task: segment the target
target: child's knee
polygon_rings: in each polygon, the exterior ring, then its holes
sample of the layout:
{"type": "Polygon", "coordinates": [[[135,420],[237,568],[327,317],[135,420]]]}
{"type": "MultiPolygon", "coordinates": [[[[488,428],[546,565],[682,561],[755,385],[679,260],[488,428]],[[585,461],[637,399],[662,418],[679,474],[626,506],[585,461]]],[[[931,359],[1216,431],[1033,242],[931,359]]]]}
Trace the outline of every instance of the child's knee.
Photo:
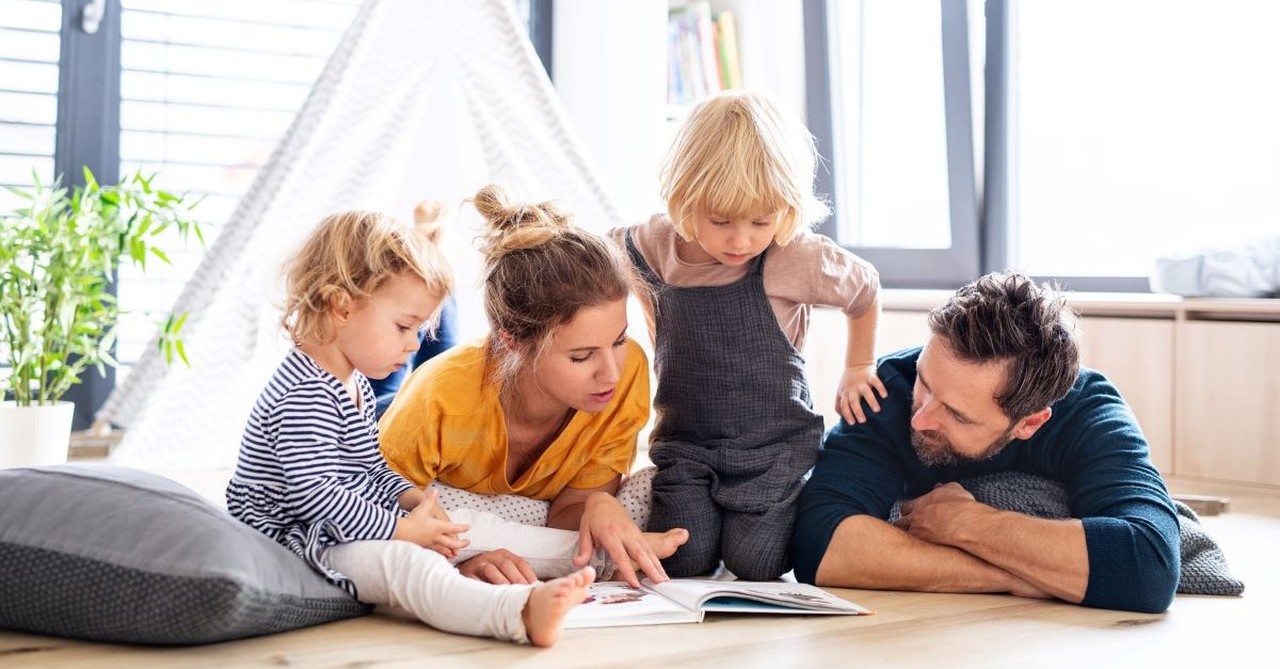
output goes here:
{"type": "Polygon", "coordinates": [[[725,554],[724,558],[725,568],[739,579],[754,581],[767,581],[776,580],[791,569],[789,550],[784,549],[781,553],[773,555],[754,554],[745,556],[725,554]]]}
{"type": "Polygon", "coordinates": [[[690,545],[692,540],[677,550],[675,554],[662,560],[662,565],[668,576],[675,578],[692,577],[700,576],[712,573],[718,568],[720,561],[720,552],[717,542],[690,545]]]}

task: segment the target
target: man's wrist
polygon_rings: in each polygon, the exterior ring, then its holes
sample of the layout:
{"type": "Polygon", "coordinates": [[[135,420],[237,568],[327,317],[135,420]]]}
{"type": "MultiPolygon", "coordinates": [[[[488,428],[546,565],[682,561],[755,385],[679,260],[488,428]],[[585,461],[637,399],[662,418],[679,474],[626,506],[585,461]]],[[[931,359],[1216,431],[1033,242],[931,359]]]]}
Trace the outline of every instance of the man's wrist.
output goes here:
{"type": "Polygon", "coordinates": [[[947,544],[977,556],[983,555],[989,539],[993,536],[994,523],[998,520],[999,510],[972,500],[961,505],[954,515],[954,522],[948,524],[946,540],[947,544]]]}

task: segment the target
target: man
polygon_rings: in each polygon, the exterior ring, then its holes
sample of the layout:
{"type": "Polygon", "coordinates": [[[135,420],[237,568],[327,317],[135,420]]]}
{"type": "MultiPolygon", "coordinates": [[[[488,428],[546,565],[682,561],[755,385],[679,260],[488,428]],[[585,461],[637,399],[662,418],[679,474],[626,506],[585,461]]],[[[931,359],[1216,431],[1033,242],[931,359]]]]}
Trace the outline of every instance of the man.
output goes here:
{"type": "Polygon", "coordinates": [[[841,423],[827,434],[822,452],[801,496],[795,538],[795,574],[799,580],[824,586],[947,592],[1004,592],[1027,597],[1055,598],[1087,606],[1155,613],[1167,609],[1180,579],[1179,528],[1172,499],[1149,459],[1148,445],[1135,419],[1115,387],[1097,372],[1080,368],[1074,316],[1056,291],[1015,273],[995,273],[976,280],[928,315],[932,335],[925,346],[887,356],[879,362],[879,376],[889,390],[878,413],[869,412],[866,424],[841,423]],[[978,503],[956,480],[1000,472],[1021,472],[1060,482],[1065,487],[1072,518],[1039,518],[978,503]],[[888,523],[892,506],[903,498],[899,520],[888,523]]]}

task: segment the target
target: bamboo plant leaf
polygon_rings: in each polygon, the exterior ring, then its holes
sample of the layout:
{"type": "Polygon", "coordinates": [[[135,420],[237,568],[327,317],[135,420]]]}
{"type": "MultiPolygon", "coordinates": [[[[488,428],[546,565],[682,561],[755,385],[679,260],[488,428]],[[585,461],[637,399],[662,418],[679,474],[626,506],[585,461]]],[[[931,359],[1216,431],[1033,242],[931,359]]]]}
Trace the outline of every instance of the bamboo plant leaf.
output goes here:
{"type": "MultiPolygon", "coordinates": [[[[136,172],[110,185],[101,185],[89,169],[83,169],[83,184],[67,188],[60,177],[46,185],[33,170],[31,188],[4,187],[17,198],[18,207],[0,213],[0,363],[8,366],[6,393],[20,404],[53,402],[82,380],[82,371],[91,367],[100,373],[119,364],[115,351],[117,325],[129,316],[109,289],[121,261],[131,261],[145,272],[148,255],[170,262],[164,243],[172,238],[162,234],[168,227],[194,232],[203,245],[204,239],[198,220],[191,216],[194,198],[155,188],[155,176],[136,172]]],[[[188,362],[181,331],[186,315],[170,316],[160,339],[167,343],[169,361],[174,355],[188,362]]]]}

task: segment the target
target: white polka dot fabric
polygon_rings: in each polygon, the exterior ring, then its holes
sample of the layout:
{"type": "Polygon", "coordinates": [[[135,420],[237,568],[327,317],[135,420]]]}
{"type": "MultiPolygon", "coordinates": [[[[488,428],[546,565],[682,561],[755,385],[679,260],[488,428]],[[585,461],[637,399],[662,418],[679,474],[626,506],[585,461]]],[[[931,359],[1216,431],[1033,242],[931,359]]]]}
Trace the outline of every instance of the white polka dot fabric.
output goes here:
{"type": "MultiPolygon", "coordinates": [[[[546,524],[550,502],[514,495],[486,495],[474,493],[438,483],[434,481],[428,489],[437,491],[440,505],[446,510],[467,509],[491,513],[507,520],[527,525],[542,526],[546,524]]],[[[645,528],[650,512],[650,496],[655,468],[651,466],[637,471],[624,480],[617,496],[624,508],[640,528],[645,528]]]]}

